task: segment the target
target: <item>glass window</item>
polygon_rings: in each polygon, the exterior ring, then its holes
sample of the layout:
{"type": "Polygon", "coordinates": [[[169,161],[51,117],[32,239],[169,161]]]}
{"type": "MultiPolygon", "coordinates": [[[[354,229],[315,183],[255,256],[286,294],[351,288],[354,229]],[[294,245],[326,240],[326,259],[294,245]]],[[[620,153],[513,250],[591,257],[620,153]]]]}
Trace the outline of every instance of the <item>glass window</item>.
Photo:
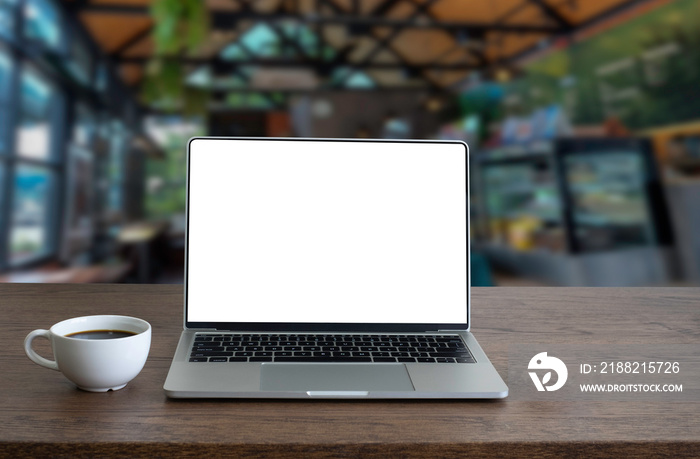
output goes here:
{"type": "Polygon", "coordinates": [[[76,80],[86,86],[90,85],[92,78],[93,61],[92,56],[88,47],[77,35],[79,35],[76,33],[71,43],[70,58],[67,63],[67,67],[76,80]]]}
{"type": "Polygon", "coordinates": [[[12,62],[8,54],[0,47],[0,155],[7,152],[7,136],[9,133],[9,128],[8,123],[10,122],[11,116],[7,107],[8,103],[12,74],[12,62]]]}
{"type": "Polygon", "coordinates": [[[17,127],[17,152],[20,157],[44,160],[50,159],[51,129],[51,110],[54,91],[51,86],[30,69],[26,69],[21,76],[20,117],[17,127]]]}
{"type": "Polygon", "coordinates": [[[12,219],[10,235],[10,264],[17,264],[46,254],[50,251],[49,242],[49,219],[50,199],[54,186],[53,174],[46,168],[38,166],[19,165],[16,169],[14,188],[14,199],[11,219],[12,219]]]}
{"type": "Polygon", "coordinates": [[[124,177],[124,159],[126,155],[126,139],[128,134],[123,125],[117,121],[112,123],[111,141],[108,170],[109,188],[107,199],[107,205],[110,210],[118,212],[122,210],[122,192],[124,177]]]}
{"type": "Polygon", "coordinates": [[[77,104],[72,137],[74,142],[79,145],[85,146],[89,146],[93,140],[96,128],[95,121],[95,115],[85,104],[77,104]]]}
{"type": "Polygon", "coordinates": [[[107,65],[103,61],[96,64],[94,83],[95,89],[99,92],[103,92],[107,90],[109,78],[109,74],[107,65]]]}
{"type": "Polygon", "coordinates": [[[240,40],[246,49],[253,50],[257,56],[268,57],[279,55],[280,47],[279,38],[271,28],[265,24],[258,24],[248,31],[245,34],[240,40]]]}
{"type": "Polygon", "coordinates": [[[14,38],[15,33],[14,28],[15,24],[14,17],[17,0],[0,0],[0,36],[3,36],[7,38],[14,38]]]}
{"type": "Polygon", "coordinates": [[[60,16],[58,10],[52,2],[48,0],[25,0],[24,15],[24,36],[29,39],[34,39],[52,48],[58,48],[60,44],[61,24],[60,16]]]}
{"type": "Polygon", "coordinates": [[[4,49],[0,48],[0,101],[5,102],[7,99],[10,86],[11,73],[12,67],[12,62],[9,55],[4,49]]]}
{"type": "Polygon", "coordinates": [[[365,72],[351,69],[347,67],[340,67],[335,70],[331,78],[334,83],[343,82],[343,86],[349,88],[373,88],[377,86],[372,79],[365,72]]]}

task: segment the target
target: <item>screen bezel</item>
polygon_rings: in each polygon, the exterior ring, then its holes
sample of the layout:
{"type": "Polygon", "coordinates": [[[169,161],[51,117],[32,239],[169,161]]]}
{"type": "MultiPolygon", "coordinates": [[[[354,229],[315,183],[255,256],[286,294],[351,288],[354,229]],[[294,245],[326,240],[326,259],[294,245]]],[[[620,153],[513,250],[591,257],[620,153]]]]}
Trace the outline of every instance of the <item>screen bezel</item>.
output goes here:
{"type": "Polygon", "coordinates": [[[184,306],[184,329],[256,332],[344,332],[363,333],[386,332],[419,332],[443,330],[459,330],[468,331],[470,327],[470,249],[469,230],[470,226],[469,203],[469,149],[467,143],[460,141],[426,140],[344,139],[302,138],[267,138],[245,137],[212,137],[201,136],[190,138],[187,145],[186,210],[185,255],[184,306]],[[412,143],[461,145],[464,149],[465,159],[465,187],[466,205],[465,214],[467,231],[465,235],[467,251],[466,258],[466,294],[465,323],[317,323],[295,322],[291,323],[273,322],[196,322],[188,320],[188,302],[189,244],[190,188],[192,148],[193,141],[205,141],[207,140],[247,141],[278,142],[326,142],[385,143],[412,143]]]}

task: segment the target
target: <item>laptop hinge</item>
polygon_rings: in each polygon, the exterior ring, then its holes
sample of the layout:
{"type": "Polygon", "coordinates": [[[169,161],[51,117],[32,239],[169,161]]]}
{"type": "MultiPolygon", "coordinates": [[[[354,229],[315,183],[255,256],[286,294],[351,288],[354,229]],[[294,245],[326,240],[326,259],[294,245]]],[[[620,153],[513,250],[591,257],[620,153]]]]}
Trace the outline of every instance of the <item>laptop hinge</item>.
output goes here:
{"type": "Polygon", "coordinates": [[[441,333],[460,333],[465,332],[468,330],[462,329],[441,329],[436,332],[441,333]]]}

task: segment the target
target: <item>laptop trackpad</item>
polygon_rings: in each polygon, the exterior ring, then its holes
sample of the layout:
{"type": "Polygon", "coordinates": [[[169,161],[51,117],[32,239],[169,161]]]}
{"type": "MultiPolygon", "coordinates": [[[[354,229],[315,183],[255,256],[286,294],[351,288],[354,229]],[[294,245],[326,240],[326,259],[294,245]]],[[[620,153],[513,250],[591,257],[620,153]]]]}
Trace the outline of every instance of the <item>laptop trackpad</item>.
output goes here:
{"type": "Polygon", "coordinates": [[[413,391],[414,388],[405,366],[393,364],[388,365],[380,364],[363,365],[356,364],[263,364],[261,371],[261,391],[268,391],[360,391],[413,391]]]}

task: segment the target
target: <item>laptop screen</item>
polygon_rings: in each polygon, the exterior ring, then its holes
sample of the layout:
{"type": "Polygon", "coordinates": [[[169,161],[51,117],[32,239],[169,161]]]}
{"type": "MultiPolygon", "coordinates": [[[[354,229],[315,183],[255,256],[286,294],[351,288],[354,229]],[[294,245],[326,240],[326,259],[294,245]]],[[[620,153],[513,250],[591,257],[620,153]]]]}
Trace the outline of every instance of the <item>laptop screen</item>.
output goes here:
{"type": "Polygon", "coordinates": [[[466,326],[468,319],[468,266],[467,147],[461,142],[440,142],[197,138],[190,140],[188,160],[188,210],[186,288],[186,319],[188,327],[280,330],[306,328],[358,329],[391,329],[389,323],[406,330],[402,324],[430,324],[466,326]]]}

